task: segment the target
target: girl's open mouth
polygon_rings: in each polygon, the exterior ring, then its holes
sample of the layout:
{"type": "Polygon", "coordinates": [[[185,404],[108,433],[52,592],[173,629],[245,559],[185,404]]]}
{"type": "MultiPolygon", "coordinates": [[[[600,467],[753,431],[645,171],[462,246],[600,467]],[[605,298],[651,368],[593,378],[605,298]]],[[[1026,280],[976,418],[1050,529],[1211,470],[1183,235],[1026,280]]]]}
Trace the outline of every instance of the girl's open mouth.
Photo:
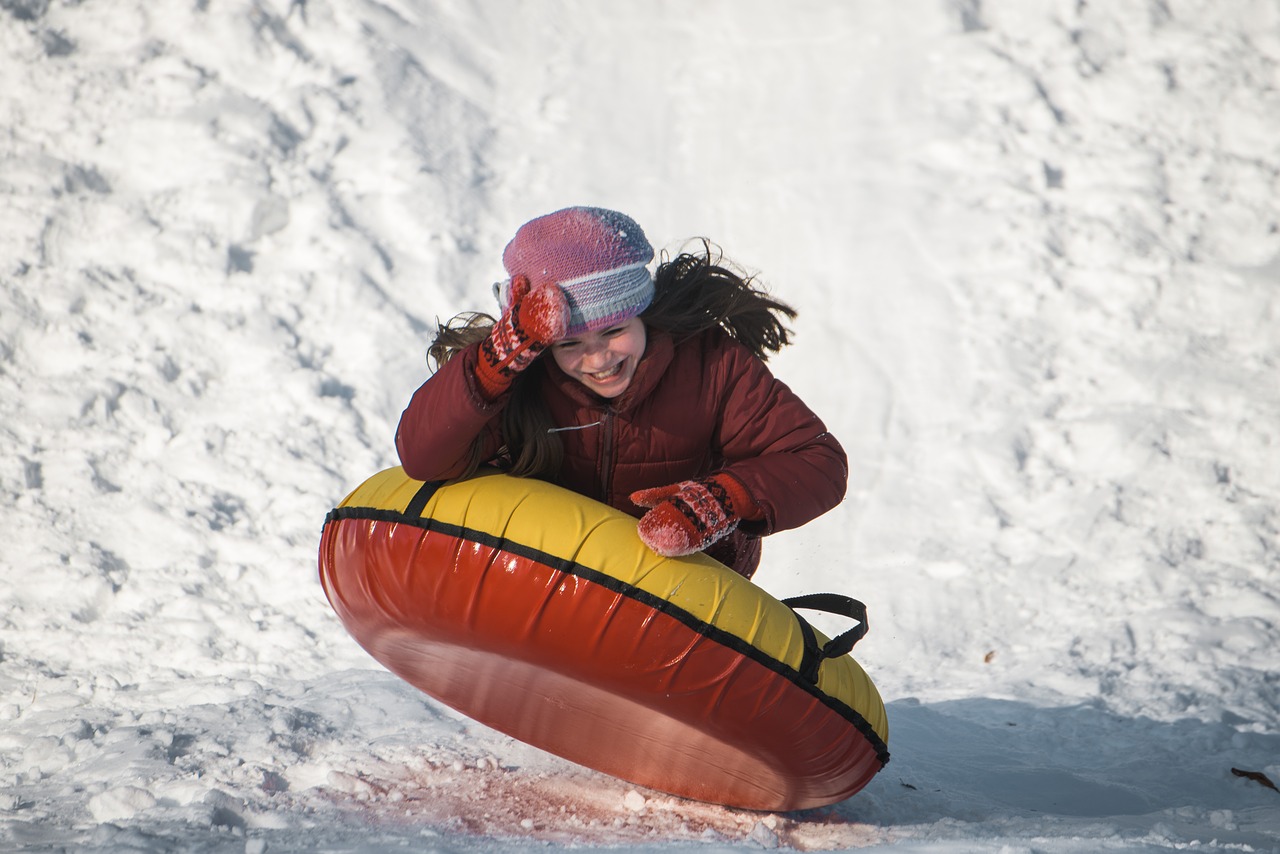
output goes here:
{"type": "Polygon", "coordinates": [[[612,367],[604,371],[598,372],[588,373],[584,374],[595,382],[606,382],[617,376],[622,370],[623,366],[623,362],[619,362],[612,367]]]}

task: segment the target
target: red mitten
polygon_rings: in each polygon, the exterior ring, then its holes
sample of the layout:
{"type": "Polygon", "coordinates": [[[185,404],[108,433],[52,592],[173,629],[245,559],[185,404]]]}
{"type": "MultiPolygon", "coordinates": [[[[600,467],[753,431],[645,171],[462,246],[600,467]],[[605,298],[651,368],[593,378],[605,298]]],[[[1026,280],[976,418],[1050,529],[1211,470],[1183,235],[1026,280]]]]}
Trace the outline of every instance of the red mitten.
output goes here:
{"type": "Polygon", "coordinates": [[[742,519],[758,517],[760,510],[743,487],[733,476],[718,474],[705,479],[685,481],[674,485],[637,491],[630,496],[632,502],[642,507],[652,508],[639,521],[637,530],[642,541],[657,554],[670,557],[692,554],[703,550],[733,531],[742,519]]]}
{"type": "Polygon", "coordinates": [[[570,309],[563,291],[557,285],[545,285],[531,292],[528,277],[518,276],[511,281],[511,303],[480,347],[476,368],[476,376],[481,390],[490,400],[494,400],[511,385],[517,374],[529,366],[546,347],[565,336],[569,324],[570,309]]]}

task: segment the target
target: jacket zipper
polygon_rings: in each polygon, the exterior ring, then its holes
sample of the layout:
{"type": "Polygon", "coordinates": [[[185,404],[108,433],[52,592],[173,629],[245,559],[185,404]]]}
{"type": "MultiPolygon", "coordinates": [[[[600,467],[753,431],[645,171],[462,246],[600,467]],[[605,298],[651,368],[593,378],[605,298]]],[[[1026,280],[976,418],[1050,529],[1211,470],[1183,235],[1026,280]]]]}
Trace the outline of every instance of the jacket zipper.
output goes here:
{"type": "Polygon", "coordinates": [[[610,504],[610,494],[612,485],[613,463],[612,459],[614,442],[613,427],[614,413],[611,408],[604,408],[601,419],[602,433],[598,472],[601,491],[601,502],[610,504]]]}

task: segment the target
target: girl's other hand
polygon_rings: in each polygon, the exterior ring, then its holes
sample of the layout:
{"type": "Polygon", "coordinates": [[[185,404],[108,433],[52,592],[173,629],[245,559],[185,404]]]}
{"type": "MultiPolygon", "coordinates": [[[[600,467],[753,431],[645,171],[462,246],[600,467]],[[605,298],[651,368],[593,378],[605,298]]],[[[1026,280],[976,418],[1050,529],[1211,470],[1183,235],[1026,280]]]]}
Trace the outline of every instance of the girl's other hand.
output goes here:
{"type": "Polygon", "coordinates": [[[733,531],[743,518],[749,518],[759,512],[757,506],[740,483],[730,475],[721,473],[702,480],[691,480],[668,486],[637,491],[629,497],[638,506],[652,508],[639,520],[637,531],[642,541],[657,554],[668,557],[682,556],[702,551],[733,531]]]}

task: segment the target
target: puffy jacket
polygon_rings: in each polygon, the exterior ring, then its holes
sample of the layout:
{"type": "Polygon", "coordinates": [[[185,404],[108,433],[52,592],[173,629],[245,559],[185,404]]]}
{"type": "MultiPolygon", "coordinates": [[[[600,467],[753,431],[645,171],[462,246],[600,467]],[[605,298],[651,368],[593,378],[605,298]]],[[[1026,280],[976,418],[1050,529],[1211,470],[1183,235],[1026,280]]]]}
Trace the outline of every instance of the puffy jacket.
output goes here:
{"type": "MultiPolygon", "coordinates": [[[[749,577],[760,561],[759,537],[805,524],[842,501],[847,483],[847,455],[818,417],[750,351],[716,328],[675,346],[669,334],[650,329],[646,350],[625,393],[606,401],[561,371],[552,358],[542,358],[529,368],[529,381],[537,382],[555,425],[560,429],[566,456],[556,483],[638,517],[645,511],[630,503],[631,492],[725,471],[740,481],[760,508],[764,518],[748,522],[707,552],[749,577]]],[[[407,475],[422,480],[457,478],[466,468],[474,439],[482,435],[481,460],[498,462],[503,445],[499,418],[507,398],[489,402],[479,393],[473,374],[478,349],[473,345],[445,364],[415,392],[400,421],[395,443],[407,475]]]]}

